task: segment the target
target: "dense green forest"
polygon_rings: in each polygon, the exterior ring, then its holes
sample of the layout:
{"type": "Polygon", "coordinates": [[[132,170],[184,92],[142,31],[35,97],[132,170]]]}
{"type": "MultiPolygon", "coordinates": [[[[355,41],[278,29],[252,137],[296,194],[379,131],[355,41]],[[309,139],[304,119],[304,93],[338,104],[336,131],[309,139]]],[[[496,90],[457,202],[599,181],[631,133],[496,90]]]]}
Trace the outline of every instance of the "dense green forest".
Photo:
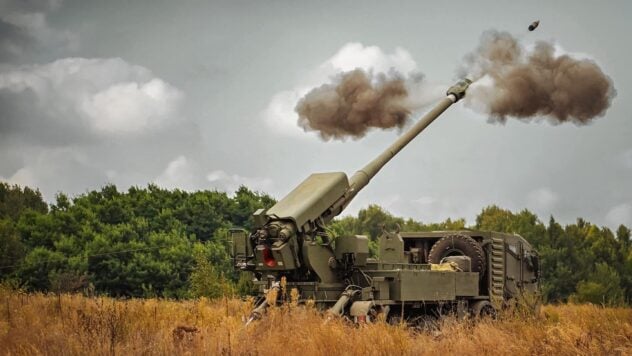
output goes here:
{"type": "MultiPolygon", "coordinates": [[[[154,296],[184,298],[204,295],[212,297],[228,293],[244,294],[250,292],[248,277],[232,271],[229,255],[228,229],[234,226],[251,227],[250,214],[259,208],[271,206],[275,201],[271,196],[242,187],[233,195],[215,191],[186,192],[179,190],[166,190],[153,185],[143,188],[133,187],[123,193],[112,185],[71,198],[59,193],[54,203],[46,204],[38,190],[0,183],[0,280],[6,285],[33,291],[101,293],[110,295],[139,297],[154,296]]],[[[402,230],[440,230],[469,228],[517,233],[523,236],[535,246],[541,257],[544,298],[550,302],[572,301],[605,304],[628,304],[632,299],[632,249],[630,241],[630,229],[622,225],[614,232],[607,228],[594,225],[580,218],[573,224],[563,226],[550,217],[545,223],[528,210],[514,212],[494,206],[483,208],[474,226],[467,226],[463,219],[449,220],[439,223],[427,223],[393,216],[378,206],[371,205],[354,216],[342,217],[329,226],[332,235],[365,234],[371,238],[373,251],[382,225],[390,227],[400,226],[402,230]]]]}

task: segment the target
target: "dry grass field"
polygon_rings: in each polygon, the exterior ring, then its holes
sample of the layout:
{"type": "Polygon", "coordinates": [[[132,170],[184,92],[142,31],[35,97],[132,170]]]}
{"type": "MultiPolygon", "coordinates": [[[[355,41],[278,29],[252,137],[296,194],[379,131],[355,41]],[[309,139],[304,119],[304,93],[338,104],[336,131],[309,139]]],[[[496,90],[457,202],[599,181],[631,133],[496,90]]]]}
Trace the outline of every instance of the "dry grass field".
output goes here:
{"type": "Polygon", "coordinates": [[[5,355],[285,355],[293,354],[308,355],[453,355],[543,355],[632,355],[632,309],[579,305],[545,306],[537,317],[503,315],[497,320],[455,322],[448,317],[442,322],[439,330],[419,331],[402,326],[388,325],[382,322],[360,326],[351,325],[341,320],[328,320],[313,308],[290,306],[273,308],[264,319],[245,327],[241,319],[250,312],[250,304],[237,299],[174,301],[151,299],[118,300],[107,298],[87,298],[80,295],[56,295],[26,294],[0,290],[0,354],[5,355]]]}

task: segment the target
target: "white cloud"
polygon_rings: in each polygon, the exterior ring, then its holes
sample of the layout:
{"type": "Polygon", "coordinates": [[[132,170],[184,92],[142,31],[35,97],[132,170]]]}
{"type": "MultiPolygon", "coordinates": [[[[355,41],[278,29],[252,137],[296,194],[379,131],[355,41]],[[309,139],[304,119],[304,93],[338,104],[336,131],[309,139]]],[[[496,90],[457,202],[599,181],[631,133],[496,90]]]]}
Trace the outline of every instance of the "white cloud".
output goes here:
{"type": "Polygon", "coordinates": [[[71,148],[64,147],[44,150],[32,151],[24,156],[23,166],[8,177],[0,177],[0,181],[4,181],[18,185],[41,189],[46,199],[50,200],[56,192],[72,193],[86,189],[85,181],[91,182],[92,187],[107,183],[107,178],[101,170],[93,165],[89,157],[81,152],[71,148]],[[81,188],[77,189],[78,184],[81,188]]]}
{"type": "MultiPolygon", "coordinates": [[[[431,196],[423,196],[416,198],[403,196],[399,194],[395,194],[383,199],[380,205],[393,214],[397,216],[409,217],[424,222],[439,222],[444,221],[448,218],[454,219],[463,218],[469,223],[473,223],[476,216],[482,205],[482,203],[473,199],[469,199],[466,201],[459,201],[449,197],[444,197],[438,198],[431,196]]],[[[373,202],[368,201],[358,208],[361,208],[373,202]]]]}
{"type": "Polygon", "coordinates": [[[277,132],[291,136],[304,134],[302,129],[297,125],[298,117],[294,109],[299,99],[309,91],[310,87],[298,87],[292,90],[281,91],[273,96],[263,114],[264,119],[269,126],[277,132]]]}
{"type": "Polygon", "coordinates": [[[189,191],[208,189],[214,189],[232,194],[242,185],[256,191],[269,192],[273,187],[272,180],[268,178],[256,177],[246,177],[235,174],[229,174],[222,170],[215,170],[205,174],[203,168],[195,161],[182,155],[169,162],[165,170],[153,181],[158,185],[165,188],[172,189],[176,188],[189,191]]]}
{"type": "Polygon", "coordinates": [[[469,223],[474,223],[476,215],[480,210],[482,203],[471,197],[465,201],[448,197],[437,198],[429,196],[425,196],[411,200],[410,205],[417,213],[416,215],[412,215],[412,217],[418,216],[420,220],[427,222],[437,222],[444,221],[448,218],[454,219],[463,218],[469,223]]]}
{"type": "Polygon", "coordinates": [[[167,164],[165,170],[153,181],[160,186],[169,189],[174,189],[176,188],[190,191],[204,188],[200,181],[199,168],[196,163],[189,160],[184,156],[179,156],[167,164]]]}
{"type": "Polygon", "coordinates": [[[157,125],[162,125],[163,121],[169,120],[175,112],[181,97],[180,93],[161,80],[155,78],[145,83],[127,82],[113,85],[84,99],[81,104],[81,108],[97,130],[105,132],[139,132],[157,125]]]}
{"type": "Polygon", "coordinates": [[[35,177],[31,169],[29,169],[26,167],[22,167],[16,171],[13,175],[7,178],[0,176],[0,181],[5,181],[11,184],[16,184],[21,186],[38,187],[38,182],[37,177],[35,177]]]}
{"type": "Polygon", "coordinates": [[[103,59],[65,58],[47,64],[4,68],[0,73],[0,93],[4,90],[23,95],[34,94],[37,101],[35,105],[42,117],[69,125],[85,125],[98,134],[138,134],[161,127],[164,123],[178,119],[177,111],[183,98],[182,92],[155,76],[146,68],[130,64],[118,58],[103,59]]]}
{"type": "MultiPolygon", "coordinates": [[[[597,60],[592,55],[587,53],[581,52],[568,51],[558,43],[554,43],[553,45],[554,49],[554,57],[558,57],[563,56],[565,55],[578,60],[586,59],[593,60],[597,60]]],[[[533,43],[533,47],[529,49],[531,50],[530,51],[536,46],[533,43]]]]}
{"type": "Polygon", "coordinates": [[[365,46],[361,43],[353,42],[344,45],[336,54],[326,61],[321,67],[326,69],[329,67],[336,71],[349,71],[358,68],[366,70],[372,70],[376,72],[387,72],[394,69],[401,73],[407,74],[417,69],[417,65],[408,51],[398,46],[392,54],[385,53],[382,49],[376,46],[365,46]]]}
{"type": "MultiPolygon", "coordinates": [[[[156,76],[147,68],[129,63],[119,58],[65,58],[44,64],[28,65],[0,65],[0,101],[3,105],[0,122],[0,143],[5,157],[11,157],[13,164],[3,166],[3,180],[22,185],[40,188],[49,200],[58,190],[73,194],[110,182],[125,186],[146,184],[165,163],[164,159],[176,152],[185,154],[196,149],[198,136],[191,132],[191,121],[179,113],[185,94],[156,76]]],[[[196,179],[185,179],[185,170],[179,171],[173,168],[162,177],[161,183],[178,182],[183,189],[205,188],[204,174],[200,171],[196,179]]]]}
{"type": "Polygon", "coordinates": [[[542,187],[532,191],[528,193],[527,198],[527,208],[532,209],[541,216],[545,216],[551,214],[553,209],[559,200],[558,195],[548,188],[542,187]]]}
{"type": "Polygon", "coordinates": [[[307,134],[297,125],[298,117],[294,109],[299,99],[313,88],[329,81],[331,77],[338,73],[360,68],[369,71],[386,73],[393,69],[402,74],[409,74],[417,71],[417,65],[408,51],[398,46],[393,53],[386,53],[380,48],[376,46],[366,46],[361,43],[353,42],[344,45],[331,57],[305,75],[306,80],[289,90],[282,91],[273,95],[268,105],[263,112],[263,117],[266,123],[276,132],[292,136],[307,137],[317,137],[316,133],[307,134]]]}
{"type": "Polygon", "coordinates": [[[206,177],[211,184],[213,188],[231,193],[236,191],[241,185],[243,185],[252,190],[256,191],[267,192],[271,191],[273,184],[272,180],[268,178],[256,177],[245,177],[235,174],[228,174],[221,170],[217,170],[208,174],[206,177]]]}
{"type": "Polygon", "coordinates": [[[621,224],[628,226],[632,226],[632,204],[627,203],[623,203],[613,207],[607,213],[605,218],[610,227],[615,228],[621,224]]]}

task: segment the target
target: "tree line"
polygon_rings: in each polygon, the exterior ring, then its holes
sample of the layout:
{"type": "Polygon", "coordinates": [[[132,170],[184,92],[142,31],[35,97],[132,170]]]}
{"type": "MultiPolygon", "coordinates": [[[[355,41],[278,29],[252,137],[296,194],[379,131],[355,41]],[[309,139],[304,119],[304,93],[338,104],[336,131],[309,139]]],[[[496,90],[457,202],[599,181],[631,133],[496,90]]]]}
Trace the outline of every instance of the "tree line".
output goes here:
{"type": "MultiPolygon", "coordinates": [[[[264,193],[254,192],[242,186],[232,195],[216,191],[197,191],[167,190],[151,184],[144,188],[134,187],[120,192],[115,185],[109,185],[71,198],[62,193],[57,194],[54,203],[46,203],[38,190],[0,182],[0,279],[3,284],[31,291],[68,292],[78,291],[116,296],[185,298],[199,296],[215,297],[227,294],[246,294],[252,291],[249,276],[233,272],[229,255],[230,243],[227,229],[236,226],[248,229],[252,227],[251,213],[260,208],[267,208],[275,204],[275,199],[264,193]]],[[[629,228],[621,224],[615,232],[606,227],[599,227],[579,217],[575,223],[562,226],[552,216],[545,222],[528,210],[514,212],[495,206],[484,207],[472,226],[467,226],[464,219],[450,219],[437,223],[428,223],[394,216],[377,205],[370,205],[356,215],[336,219],[329,227],[331,235],[360,234],[369,236],[372,255],[377,253],[377,240],[383,226],[393,228],[398,225],[402,231],[456,230],[469,228],[521,234],[539,251],[541,263],[543,295],[547,302],[564,302],[569,301],[616,305],[627,304],[632,300],[632,248],[629,228]]]]}
{"type": "Polygon", "coordinates": [[[238,281],[238,276],[233,272],[229,256],[228,229],[234,225],[250,228],[250,215],[256,209],[273,205],[275,201],[270,195],[255,193],[242,186],[232,197],[223,192],[211,191],[186,192],[179,190],[166,190],[151,184],[145,188],[131,187],[127,192],[120,192],[113,184],[71,198],[61,193],[57,194],[54,204],[46,204],[38,190],[0,183],[0,275],[2,280],[17,287],[33,291],[61,291],[65,292],[89,289],[114,296],[148,297],[153,296],[184,298],[195,294],[191,287],[206,272],[204,282],[216,290],[226,290],[225,285],[238,281]],[[199,275],[194,275],[199,265],[199,275]]]}

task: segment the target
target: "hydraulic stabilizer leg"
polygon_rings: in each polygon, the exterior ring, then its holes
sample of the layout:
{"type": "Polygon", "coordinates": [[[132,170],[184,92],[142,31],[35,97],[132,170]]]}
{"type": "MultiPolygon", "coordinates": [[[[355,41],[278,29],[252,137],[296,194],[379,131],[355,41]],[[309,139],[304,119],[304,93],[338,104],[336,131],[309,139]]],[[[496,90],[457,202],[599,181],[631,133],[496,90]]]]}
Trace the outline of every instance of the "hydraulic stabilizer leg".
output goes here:
{"type": "Polygon", "coordinates": [[[269,305],[275,303],[280,291],[281,291],[281,286],[279,282],[274,282],[271,287],[266,294],[266,296],[261,303],[257,306],[255,308],[250,314],[249,318],[247,320],[245,326],[249,325],[252,321],[260,319],[263,315],[269,305]]]}
{"type": "Polygon", "coordinates": [[[328,311],[329,314],[333,316],[339,316],[343,314],[344,307],[348,304],[348,303],[358,291],[357,290],[347,289],[341,295],[337,302],[328,311]]]}

